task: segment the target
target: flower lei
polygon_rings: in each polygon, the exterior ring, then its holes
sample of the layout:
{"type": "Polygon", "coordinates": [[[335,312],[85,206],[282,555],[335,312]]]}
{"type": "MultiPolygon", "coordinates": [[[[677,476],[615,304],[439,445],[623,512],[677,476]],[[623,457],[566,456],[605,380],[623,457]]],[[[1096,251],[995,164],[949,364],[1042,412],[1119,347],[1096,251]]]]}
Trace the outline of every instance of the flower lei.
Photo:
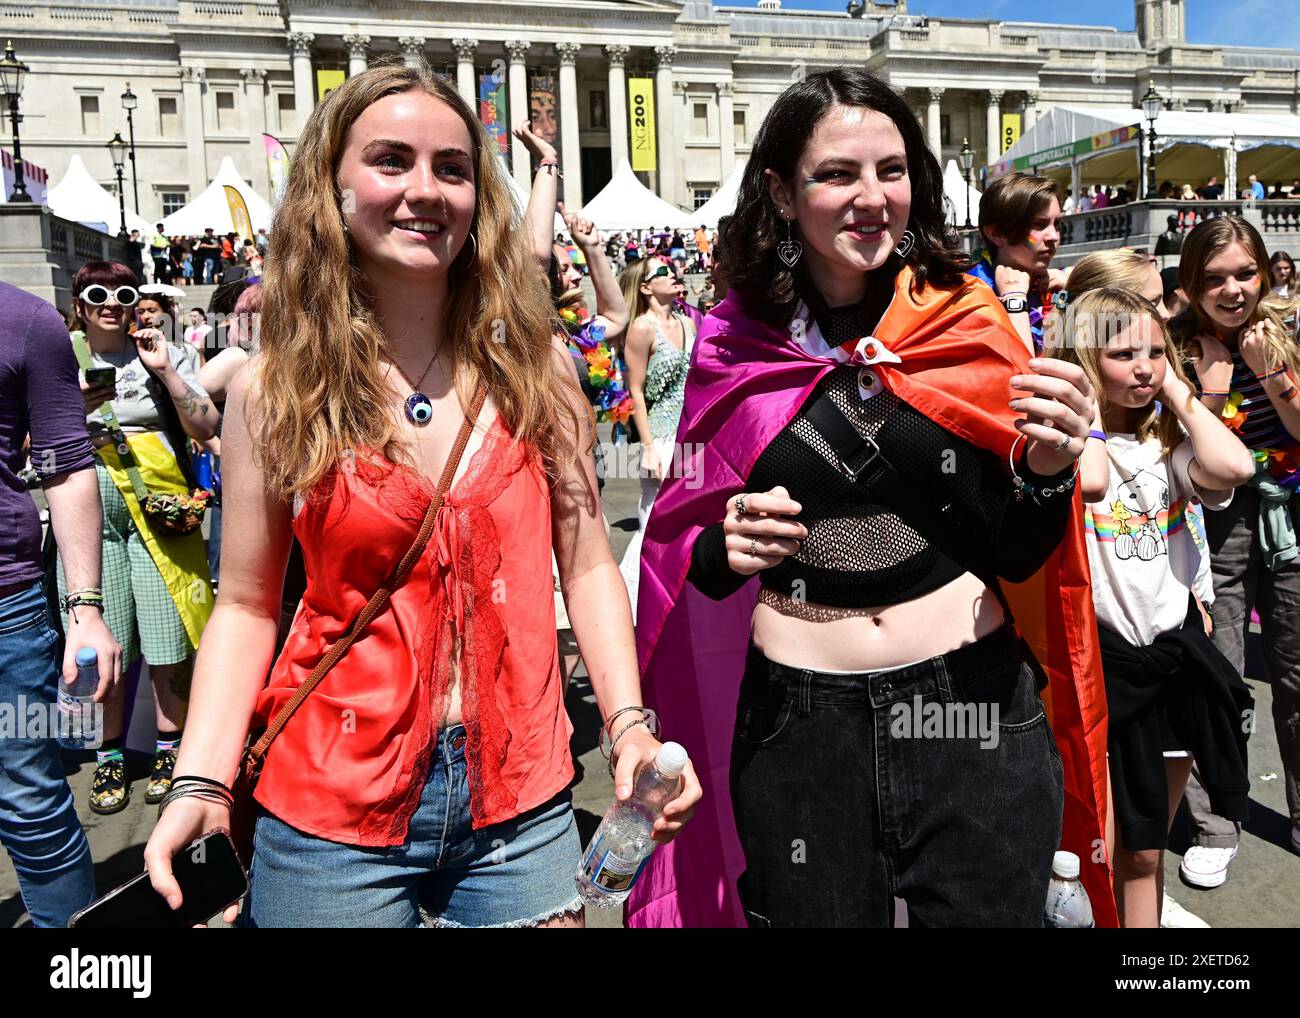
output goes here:
{"type": "Polygon", "coordinates": [[[605,337],[605,327],[595,322],[591,315],[581,315],[572,308],[560,309],[559,314],[569,332],[568,340],[571,352],[585,367],[588,380],[595,395],[594,403],[598,421],[624,425],[632,418],[634,404],[624,382],[619,364],[605,337]]]}
{"type": "MultiPolygon", "coordinates": [[[[1300,445],[1289,443],[1285,448],[1268,447],[1252,450],[1252,455],[1256,462],[1263,464],[1271,477],[1284,487],[1295,488],[1300,485],[1300,445]]],[[[1231,390],[1222,411],[1222,417],[1226,426],[1240,437],[1249,413],[1240,409],[1243,398],[1241,391],[1231,390]]]]}

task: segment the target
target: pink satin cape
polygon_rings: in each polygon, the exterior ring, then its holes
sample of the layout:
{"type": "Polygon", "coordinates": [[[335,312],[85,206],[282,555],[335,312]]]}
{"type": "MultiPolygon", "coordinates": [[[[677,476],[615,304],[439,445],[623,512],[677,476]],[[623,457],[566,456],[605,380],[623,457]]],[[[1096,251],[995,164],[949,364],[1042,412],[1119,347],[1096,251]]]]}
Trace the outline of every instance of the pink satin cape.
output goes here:
{"type": "MultiPolygon", "coordinates": [[[[697,338],[678,437],[682,465],[660,490],[645,532],[640,579],[637,642],[645,702],[660,711],[667,736],[687,746],[703,786],[704,800],[680,837],[653,855],[627,903],[627,925],[634,927],[745,925],[735,887],[744,866],[728,792],[729,759],[735,709],[758,587],[757,577],[729,599],[715,603],[686,582],[691,550],[700,530],[724,517],[728,498],[743,491],[756,458],[792,418],[837,359],[810,354],[790,332],[749,318],[734,293],[708,315],[697,338]]],[[[1065,800],[1062,847],[1077,853],[1098,926],[1117,926],[1103,832],[1106,809],[1106,710],[1084,534],[1081,492],[1075,490],[1075,511],[1060,546],[1036,575],[1024,584],[1002,583],[1016,623],[1050,679],[1043,696],[1064,766],[1065,800]]],[[[950,432],[1006,460],[1016,437],[1010,377],[1028,371],[1028,355],[989,287],[969,278],[954,288],[916,287],[907,267],[897,277],[894,298],[873,335],[902,361],[873,365],[884,385],[950,432]]]]}

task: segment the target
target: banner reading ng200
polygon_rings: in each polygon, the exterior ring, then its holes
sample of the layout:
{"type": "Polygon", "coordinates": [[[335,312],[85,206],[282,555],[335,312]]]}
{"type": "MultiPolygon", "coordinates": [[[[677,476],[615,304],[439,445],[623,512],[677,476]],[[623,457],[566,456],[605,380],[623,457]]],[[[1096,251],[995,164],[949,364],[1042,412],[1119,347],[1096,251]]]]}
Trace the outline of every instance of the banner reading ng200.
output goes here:
{"type": "Polygon", "coordinates": [[[656,156],[655,123],[654,102],[653,98],[654,82],[653,78],[628,78],[629,102],[629,117],[631,132],[631,166],[634,171],[652,171],[657,169],[656,156]]]}

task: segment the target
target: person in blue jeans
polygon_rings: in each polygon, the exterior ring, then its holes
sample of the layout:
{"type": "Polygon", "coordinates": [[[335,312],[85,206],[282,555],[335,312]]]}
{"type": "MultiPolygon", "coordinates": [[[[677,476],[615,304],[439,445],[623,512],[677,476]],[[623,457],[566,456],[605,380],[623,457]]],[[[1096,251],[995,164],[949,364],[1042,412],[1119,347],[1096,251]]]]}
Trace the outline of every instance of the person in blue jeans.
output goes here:
{"type": "Polygon", "coordinates": [[[101,511],[92,451],[84,424],[89,400],[108,398],[108,391],[78,386],[77,366],[62,318],[51,305],[15,287],[0,282],[0,518],[6,521],[0,529],[0,709],[13,718],[18,729],[0,738],[0,839],[16,872],[23,899],[35,927],[60,927],[95,898],[90,848],[76,814],[52,725],[31,726],[30,704],[54,704],[59,678],[76,676],[75,650],[88,646],[98,653],[100,682],[94,698],[99,702],[120,679],[120,648],[104,624],[99,606],[101,511]],[[62,664],[56,656],[57,636],[52,627],[42,582],[41,525],[36,507],[20,476],[29,440],[32,465],[40,477],[69,579],[67,644],[62,664]]]}

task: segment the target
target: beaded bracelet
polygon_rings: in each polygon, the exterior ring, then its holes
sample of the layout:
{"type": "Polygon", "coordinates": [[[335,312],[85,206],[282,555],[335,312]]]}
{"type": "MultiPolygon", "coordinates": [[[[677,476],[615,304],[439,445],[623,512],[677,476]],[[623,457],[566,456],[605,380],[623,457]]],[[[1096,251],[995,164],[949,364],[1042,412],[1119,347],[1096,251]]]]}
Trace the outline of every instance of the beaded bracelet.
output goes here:
{"type": "Polygon", "coordinates": [[[1074,471],[1070,478],[1058,485],[1037,487],[1024,480],[1015,469],[1015,448],[1019,442],[1027,438],[1023,435],[1018,435],[1009,452],[1009,461],[1016,500],[1022,502],[1027,495],[1041,506],[1040,494],[1045,498],[1064,493],[1073,489],[1079,474],[1079,463],[1077,458],[1074,462],[1074,471]]]}

